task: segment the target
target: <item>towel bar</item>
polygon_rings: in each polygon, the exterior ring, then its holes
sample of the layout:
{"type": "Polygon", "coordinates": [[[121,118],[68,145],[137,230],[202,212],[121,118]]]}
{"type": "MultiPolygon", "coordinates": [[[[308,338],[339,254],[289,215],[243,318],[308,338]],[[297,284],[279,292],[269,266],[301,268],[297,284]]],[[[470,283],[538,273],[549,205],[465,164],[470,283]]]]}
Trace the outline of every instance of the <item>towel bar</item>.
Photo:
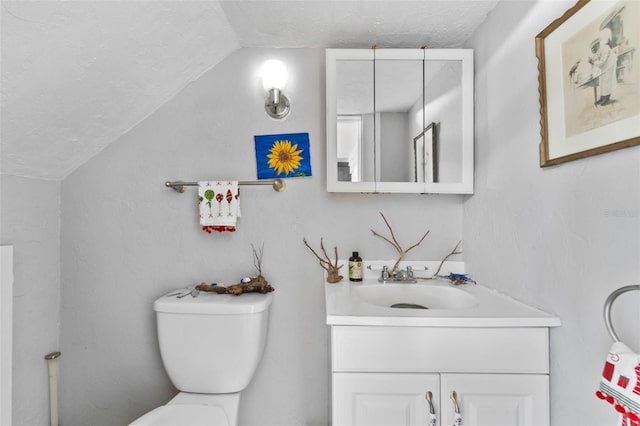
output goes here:
{"type": "MultiPolygon", "coordinates": [[[[240,185],[271,185],[276,192],[281,192],[285,190],[286,186],[284,179],[275,179],[273,180],[242,181],[237,182],[240,185]]],[[[167,181],[165,183],[166,187],[174,189],[176,192],[183,193],[186,191],[186,186],[197,186],[199,182],[167,181]]]]}
{"type": "Polygon", "coordinates": [[[620,340],[617,335],[613,327],[611,320],[611,307],[616,298],[620,295],[626,292],[634,290],[640,290],[640,285],[628,285],[620,288],[612,292],[608,297],[605,302],[604,307],[604,318],[606,327],[608,331],[614,342],[619,342],[620,340]]]}

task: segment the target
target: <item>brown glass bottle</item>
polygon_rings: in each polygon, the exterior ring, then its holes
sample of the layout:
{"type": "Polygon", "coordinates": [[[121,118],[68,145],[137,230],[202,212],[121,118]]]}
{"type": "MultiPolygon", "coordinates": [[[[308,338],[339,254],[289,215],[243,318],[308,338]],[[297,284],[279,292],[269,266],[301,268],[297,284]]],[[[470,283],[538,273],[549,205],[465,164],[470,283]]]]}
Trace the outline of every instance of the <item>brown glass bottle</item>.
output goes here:
{"type": "Polygon", "coordinates": [[[349,259],[349,280],[357,282],[362,281],[363,277],[363,271],[362,258],[359,257],[359,253],[356,251],[354,251],[349,259]]]}

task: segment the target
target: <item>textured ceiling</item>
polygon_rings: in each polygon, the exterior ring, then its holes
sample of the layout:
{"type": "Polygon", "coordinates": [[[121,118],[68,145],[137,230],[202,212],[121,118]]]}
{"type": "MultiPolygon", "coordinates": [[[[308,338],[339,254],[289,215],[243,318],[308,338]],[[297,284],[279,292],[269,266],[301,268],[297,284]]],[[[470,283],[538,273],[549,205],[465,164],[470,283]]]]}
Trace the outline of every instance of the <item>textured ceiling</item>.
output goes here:
{"type": "Polygon", "coordinates": [[[235,50],[244,47],[369,47],[373,44],[383,47],[460,47],[499,0],[436,1],[368,0],[323,1],[319,0],[255,1],[234,0],[220,1],[2,1],[1,14],[1,173],[54,180],[62,179],[114,141],[235,50]]]}

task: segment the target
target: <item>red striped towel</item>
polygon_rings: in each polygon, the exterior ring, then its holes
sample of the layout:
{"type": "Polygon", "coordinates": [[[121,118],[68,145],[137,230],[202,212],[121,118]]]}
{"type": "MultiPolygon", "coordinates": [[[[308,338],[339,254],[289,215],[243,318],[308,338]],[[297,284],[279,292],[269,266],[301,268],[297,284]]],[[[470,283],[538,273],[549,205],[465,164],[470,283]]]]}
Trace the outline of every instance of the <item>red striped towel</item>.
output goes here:
{"type": "Polygon", "coordinates": [[[596,393],[597,397],[610,403],[622,416],[621,422],[622,426],[640,426],[640,354],[634,353],[631,349],[621,342],[615,342],[612,346],[606,359],[598,391],[596,393]]]}

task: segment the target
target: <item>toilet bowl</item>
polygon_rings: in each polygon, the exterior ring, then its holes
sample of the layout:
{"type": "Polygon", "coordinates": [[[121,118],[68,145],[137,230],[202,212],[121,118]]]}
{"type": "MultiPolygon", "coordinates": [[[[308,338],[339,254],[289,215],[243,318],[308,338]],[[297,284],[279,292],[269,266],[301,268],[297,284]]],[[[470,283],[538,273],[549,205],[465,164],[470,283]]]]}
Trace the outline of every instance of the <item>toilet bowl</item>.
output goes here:
{"type": "Polygon", "coordinates": [[[240,393],[214,395],[192,394],[181,392],[164,406],[160,406],[134,421],[130,426],[229,426],[237,425],[237,421],[240,393]]]}
{"type": "Polygon", "coordinates": [[[238,296],[210,293],[202,293],[197,297],[187,297],[163,296],[154,303],[156,314],[160,352],[165,369],[171,381],[180,392],[166,404],[147,413],[133,422],[129,426],[237,426],[240,393],[250,382],[261,359],[266,341],[270,306],[273,299],[273,294],[248,293],[238,296]]]}

